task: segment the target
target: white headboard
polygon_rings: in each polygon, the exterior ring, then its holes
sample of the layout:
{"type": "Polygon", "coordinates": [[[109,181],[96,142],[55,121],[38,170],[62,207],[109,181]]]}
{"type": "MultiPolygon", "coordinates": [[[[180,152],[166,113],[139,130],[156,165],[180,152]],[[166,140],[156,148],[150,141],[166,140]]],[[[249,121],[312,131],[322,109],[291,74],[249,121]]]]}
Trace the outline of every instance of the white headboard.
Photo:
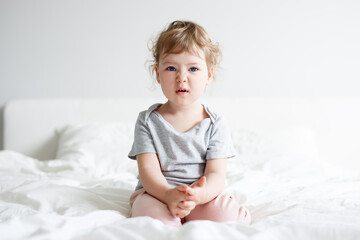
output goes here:
{"type": "MultiPolygon", "coordinates": [[[[214,98],[202,99],[204,103],[212,107],[218,112],[225,116],[231,125],[237,125],[245,129],[264,129],[279,128],[289,126],[305,126],[314,130],[317,136],[319,150],[322,157],[329,161],[351,167],[356,166],[360,167],[360,98],[300,98],[290,97],[268,98],[254,98],[240,97],[238,98],[214,98]]],[[[136,120],[138,113],[156,102],[164,102],[165,99],[40,99],[36,100],[17,100],[9,102],[5,107],[4,118],[4,149],[17,151],[39,159],[52,159],[55,155],[57,141],[54,129],[68,123],[91,122],[112,122],[117,121],[132,122],[136,120]]]]}

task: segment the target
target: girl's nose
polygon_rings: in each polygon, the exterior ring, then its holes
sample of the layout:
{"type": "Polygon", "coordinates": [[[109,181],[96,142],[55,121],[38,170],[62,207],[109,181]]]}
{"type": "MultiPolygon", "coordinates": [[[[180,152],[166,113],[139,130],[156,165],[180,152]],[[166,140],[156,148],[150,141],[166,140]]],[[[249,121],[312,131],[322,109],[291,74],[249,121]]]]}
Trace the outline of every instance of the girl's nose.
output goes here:
{"type": "Polygon", "coordinates": [[[187,80],[187,76],[186,72],[182,71],[179,71],[177,75],[177,82],[179,83],[186,82],[187,80]]]}

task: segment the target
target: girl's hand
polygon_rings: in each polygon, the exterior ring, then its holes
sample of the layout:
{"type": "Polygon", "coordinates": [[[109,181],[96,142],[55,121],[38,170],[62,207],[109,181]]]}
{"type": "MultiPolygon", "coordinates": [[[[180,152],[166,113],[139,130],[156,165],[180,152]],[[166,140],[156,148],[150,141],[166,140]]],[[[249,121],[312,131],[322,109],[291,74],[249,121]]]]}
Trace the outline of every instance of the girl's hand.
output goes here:
{"type": "Polygon", "coordinates": [[[192,189],[194,193],[193,192],[193,196],[197,197],[199,200],[200,201],[196,202],[196,205],[200,203],[202,194],[204,194],[204,192],[203,192],[205,188],[206,181],[206,177],[204,176],[202,176],[199,180],[195,182],[191,185],[190,186],[192,189]]]}
{"type": "Polygon", "coordinates": [[[196,203],[193,201],[181,201],[176,208],[176,215],[174,215],[180,218],[183,218],[190,214],[191,211],[196,207],[196,203]]]}
{"type": "Polygon", "coordinates": [[[177,217],[182,218],[186,216],[194,209],[196,205],[199,200],[194,191],[191,187],[184,185],[182,185],[171,189],[166,192],[166,198],[165,202],[167,205],[171,214],[177,217]]]}

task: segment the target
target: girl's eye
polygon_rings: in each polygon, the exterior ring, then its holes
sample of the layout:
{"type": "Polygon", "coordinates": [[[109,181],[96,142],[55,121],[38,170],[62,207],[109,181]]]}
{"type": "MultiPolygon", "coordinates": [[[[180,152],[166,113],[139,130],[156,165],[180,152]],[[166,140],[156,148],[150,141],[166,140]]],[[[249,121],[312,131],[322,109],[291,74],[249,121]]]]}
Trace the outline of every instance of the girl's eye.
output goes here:
{"type": "Polygon", "coordinates": [[[198,70],[199,69],[195,67],[191,67],[189,70],[189,71],[194,72],[198,70]]]}
{"type": "Polygon", "coordinates": [[[167,67],[166,70],[171,71],[175,71],[176,70],[175,67],[169,66],[171,67],[167,67]]]}

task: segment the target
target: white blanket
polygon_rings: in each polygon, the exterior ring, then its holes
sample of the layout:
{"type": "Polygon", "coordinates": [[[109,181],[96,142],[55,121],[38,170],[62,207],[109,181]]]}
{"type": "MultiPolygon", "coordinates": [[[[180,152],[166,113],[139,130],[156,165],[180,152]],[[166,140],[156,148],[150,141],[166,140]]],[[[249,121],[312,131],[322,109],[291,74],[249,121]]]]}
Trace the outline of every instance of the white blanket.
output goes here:
{"type": "Polygon", "coordinates": [[[123,239],[182,239],[287,239],[360,239],[360,177],[334,172],[330,166],[303,161],[296,165],[287,165],[282,161],[269,162],[264,161],[252,166],[240,166],[235,159],[229,162],[227,184],[226,190],[234,194],[239,202],[249,208],[253,217],[253,223],[249,226],[236,222],[217,223],[208,221],[195,221],[187,223],[178,229],[164,225],[159,221],[147,217],[127,218],[130,208],[128,200],[137,182],[136,163],[129,160],[124,166],[119,178],[98,176],[75,161],[57,159],[48,161],[41,161],[27,157],[19,153],[3,150],[0,154],[0,239],[123,239]]]}

